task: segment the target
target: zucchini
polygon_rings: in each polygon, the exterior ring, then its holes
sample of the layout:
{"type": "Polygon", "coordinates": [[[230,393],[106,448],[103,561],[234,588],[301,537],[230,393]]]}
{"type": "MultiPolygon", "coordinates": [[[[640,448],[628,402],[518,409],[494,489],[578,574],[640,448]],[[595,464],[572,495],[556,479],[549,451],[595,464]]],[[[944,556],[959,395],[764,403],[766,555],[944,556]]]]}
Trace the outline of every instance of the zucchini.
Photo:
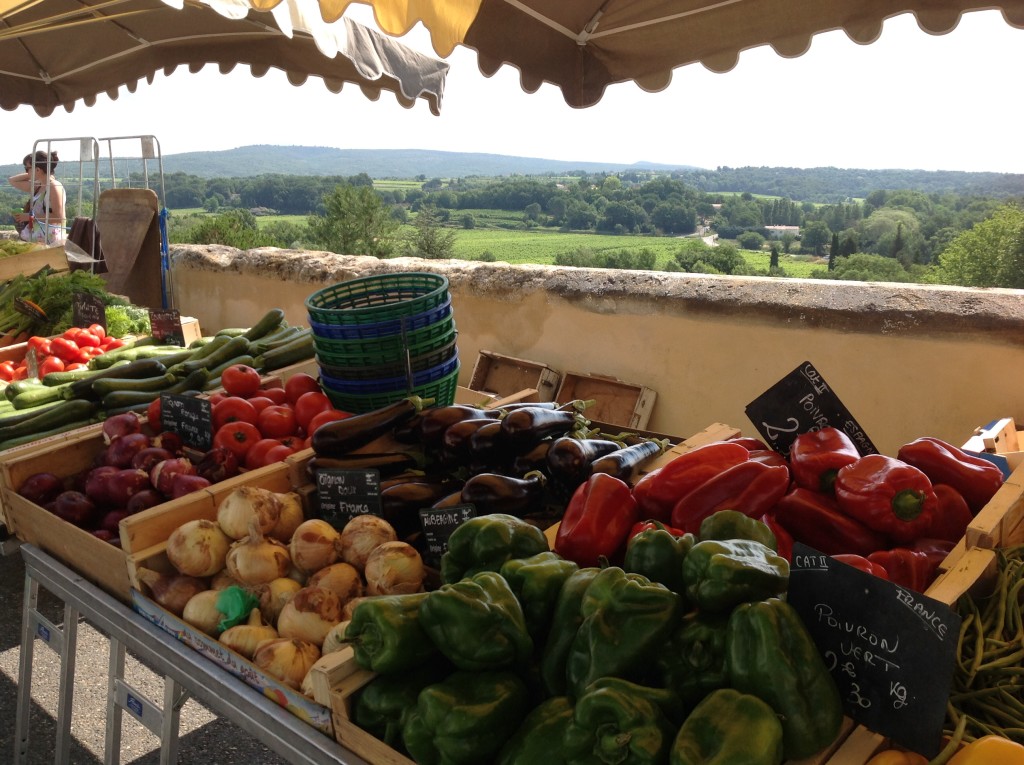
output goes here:
{"type": "Polygon", "coordinates": [[[315,352],[313,335],[311,331],[302,334],[286,344],[268,351],[261,356],[257,358],[258,368],[265,372],[282,368],[314,357],[315,352]]]}
{"type": "Polygon", "coordinates": [[[126,350],[120,349],[98,356],[90,360],[89,367],[93,369],[107,369],[119,361],[126,359],[130,361],[160,357],[187,350],[181,346],[171,345],[162,345],[160,346],[152,346],[134,347],[126,350]]]}
{"type": "MultiPolygon", "coordinates": [[[[109,417],[115,415],[125,413],[130,411],[137,412],[143,412],[151,402],[130,404],[121,407],[105,410],[105,416],[109,417]]],[[[194,397],[202,395],[202,391],[196,390],[186,390],[174,394],[187,397],[194,397]]]]}
{"type": "Polygon", "coordinates": [[[110,378],[126,378],[133,379],[151,377],[164,374],[168,371],[162,363],[155,359],[144,359],[137,361],[117,364],[108,369],[94,372],[91,376],[72,382],[66,390],[67,398],[98,398],[92,389],[92,384],[99,379],[110,378]]]}
{"type": "Polygon", "coordinates": [[[188,346],[189,349],[194,350],[201,348],[205,346],[211,342],[214,338],[214,336],[204,336],[198,338],[190,343],[188,346]]]}
{"type": "Polygon", "coordinates": [[[232,366],[239,364],[245,365],[250,367],[254,367],[255,361],[251,355],[245,355],[237,356],[229,360],[214,368],[208,370],[210,378],[220,378],[225,370],[232,366]]]}
{"type": "Polygon", "coordinates": [[[245,334],[250,328],[223,328],[216,333],[216,337],[226,337],[229,339],[233,337],[237,337],[245,334]]]}
{"type": "MultiPolygon", "coordinates": [[[[201,358],[187,361],[179,365],[181,371],[187,374],[199,369],[214,369],[229,360],[248,353],[249,342],[243,335],[230,339],[211,353],[201,358]]],[[[174,371],[179,371],[177,366],[174,371]]]]}
{"type": "Polygon", "coordinates": [[[164,393],[180,394],[190,390],[201,390],[209,378],[209,374],[204,368],[192,372],[174,384],[156,391],[113,391],[102,397],[102,408],[107,412],[127,407],[150,403],[164,393]]]}
{"type": "Polygon", "coordinates": [[[298,326],[289,326],[274,332],[250,344],[250,351],[255,355],[259,355],[271,349],[285,344],[296,338],[300,334],[307,330],[298,326]]]}
{"type": "Polygon", "coordinates": [[[93,424],[96,422],[95,417],[88,417],[83,419],[71,421],[62,424],[48,430],[33,433],[0,441],[0,451],[9,449],[36,441],[93,424]]]}
{"type": "Polygon", "coordinates": [[[45,388],[46,386],[36,378],[27,378],[11,382],[4,388],[4,395],[7,400],[12,402],[19,395],[24,392],[39,388],[45,388]]]}
{"type": "Polygon", "coordinates": [[[168,372],[162,375],[143,378],[104,378],[93,381],[92,390],[97,398],[103,398],[106,394],[118,391],[160,391],[173,385],[179,379],[173,374],[168,372]]]}
{"type": "Polygon", "coordinates": [[[248,340],[252,341],[263,337],[281,326],[285,319],[285,314],[283,310],[279,308],[273,308],[268,311],[259,321],[248,329],[242,336],[248,340]]]}
{"type": "Polygon", "coordinates": [[[210,342],[195,350],[193,352],[187,360],[195,360],[197,361],[210,355],[220,348],[228,343],[232,338],[226,335],[217,335],[210,342]]]}
{"type": "MultiPolygon", "coordinates": [[[[42,378],[42,384],[49,386],[56,386],[82,379],[98,374],[97,370],[89,369],[87,366],[80,369],[69,371],[53,372],[49,373],[42,378]]],[[[125,365],[132,362],[124,360],[115,364],[112,368],[125,365]]]]}
{"type": "Polygon", "coordinates": [[[72,399],[47,408],[34,416],[18,423],[0,428],[0,441],[36,434],[74,422],[91,419],[96,415],[98,407],[94,402],[78,399],[72,399]]]}
{"type": "Polygon", "coordinates": [[[2,415],[0,415],[0,430],[7,426],[14,425],[34,417],[41,413],[46,408],[51,408],[60,402],[53,402],[46,404],[42,404],[34,410],[15,410],[13,406],[2,415]]]}
{"type": "Polygon", "coordinates": [[[65,398],[64,393],[71,383],[67,383],[63,386],[40,386],[34,389],[28,389],[17,395],[12,401],[14,408],[18,410],[34,409],[40,405],[57,402],[65,398]]]}

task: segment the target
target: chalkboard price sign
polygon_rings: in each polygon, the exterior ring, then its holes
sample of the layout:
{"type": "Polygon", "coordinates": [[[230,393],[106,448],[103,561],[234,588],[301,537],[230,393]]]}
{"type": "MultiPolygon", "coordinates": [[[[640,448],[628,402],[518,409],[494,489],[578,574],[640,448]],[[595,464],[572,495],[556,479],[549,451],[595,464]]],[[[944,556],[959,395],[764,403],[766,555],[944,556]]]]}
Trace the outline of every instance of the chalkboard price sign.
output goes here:
{"type": "Polygon", "coordinates": [[[896,742],[931,759],[939,752],[948,697],[951,690],[961,618],[945,604],[840,562],[805,545],[796,542],[787,599],[803,619],[838,686],[846,714],[872,731],[891,737],[896,742]]]}
{"type": "Polygon", "coordinates": [[[316,486],[320,517],[340,531],[352,517],[364,514],[380,515],[381,510],[380,489],[380,474],[377,469],[355,470],[325,469],[316,469],[316,486]]]}
{"type": "Polygon", "coordinates": [[[202,451],[207,451],[212,448],[213,432],[210,401],[208,399],[164,393],[161,395],[160,414],[160,426],[162,430],[179,433],[184,444],[202,451]]]}
{"type": "Polygon", "coordinates": [[[83,292],[74,292],[72,299],[72,324],[77,327],[85,328],[97,323],[106,330],[105,305],[101,297],[83,292]]]}
{"type": "Polygon", "coordinates": [[[843,431],[853,442],[861,456],[879,452],[854,417],[809,361],[806,361],[748,405],[744,411],[770,447],[787,457],[790,447],[798,435],[830,426],[843,431]]]}
{"type": "Polygon", "coordinates": [[[439,567],[441,557],[447,549],[448,540],[451,534],[459,525],[476,516],[476,507],[471,504],[462,504],[444,508],[425,508],[419,510],[420,521],[426,544],[426,553],[424,557],[426,564],[435,568],[439,567]]]}
{"type": "Polygon", "coordinates": [[[151,335],[158,340],[170,344],[184,346],[184,333],[181,322],[180,313],[177,309],[168,309],[160,310],[150,309],[149,314],[151,329],[151,335]]]}

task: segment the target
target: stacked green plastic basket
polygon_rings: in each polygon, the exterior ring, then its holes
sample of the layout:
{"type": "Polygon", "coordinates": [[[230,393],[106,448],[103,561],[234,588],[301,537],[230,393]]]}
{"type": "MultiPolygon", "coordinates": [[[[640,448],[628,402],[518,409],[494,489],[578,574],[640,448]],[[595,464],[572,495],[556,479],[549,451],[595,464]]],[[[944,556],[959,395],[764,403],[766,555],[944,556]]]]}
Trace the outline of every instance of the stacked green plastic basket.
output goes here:
{"type": "Polygon", "coordinates": [[[436,406],[450,405],[454,401],[460,364],[456,339],[457,335],[447,277],[429,273],[410,272],[364,277],[336,284],[313,293],[305,302],[314,339],[323,388],[336,407],[354,413],[372,411],[411,395],[434,399],[436,406]]]}

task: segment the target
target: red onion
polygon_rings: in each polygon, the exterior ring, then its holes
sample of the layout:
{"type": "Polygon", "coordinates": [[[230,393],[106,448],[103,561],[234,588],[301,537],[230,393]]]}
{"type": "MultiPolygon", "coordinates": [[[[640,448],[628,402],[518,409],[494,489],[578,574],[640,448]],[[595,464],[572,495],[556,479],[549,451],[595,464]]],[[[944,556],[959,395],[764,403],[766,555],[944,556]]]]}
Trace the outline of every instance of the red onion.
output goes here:
{"type": "Polygon", "coordinates": [[[54,514],[63,520],[83,528],[91,524],[96,513],[96,506],[86,495],[76,491],[67,491],[60,494],[54,501],[54,514]]]}
{"type": "Polygon", "coordinates": [[[109,531],[113,535],[119,535],[119,522],[130,515],[127,510],[111,510],[104,514],[99,523],[99,529],[103,529],[109,531]]]}
{"type": "Polygon", "coordinates": [[[153,487],[165,495],[171,495],[174,476],[181,474],[191,475],[195,473],[195,468],[189,459],[182,457],[176,457],[158,463],[150,470],[150,479],[153,487]]]}
{"type": "Polygon", "coordinates": [[[196,467],[197,474],[207,479],[212,483],[216,483],[239,474],[239,467],[237,457],[229,450],[223,447],[214,447],[203,455],[196,467]]]}
{"type": "Polygon", "coordinates": [[[171,488],[170,497],[177,498],[185,495],[208,487],[212,483],[207,479],[199,475],[179,473],[175,475],[171,483],[171,488]]]}
{"type": "Polygon", "coordinates": [[[142,433],[130,433],[114,439],[106,449],[105,464],[121,468],[126,468],[130,467],[135,456],[140,452],[150,446],[150,440],[148,436],[142,433]]]}
{"type": "Polygon", "coordinates": [[[28,476],[18,490],[19,495],[40,506],[44,506],[53,501],[64,489],[62,480],[53,473],[43,472],[28,476]]]}
{"type": "Polygon", "coordinates": [[[107,484],[107,493],[114,508],[124,509],[132,496],[140,492],[151,488],[148,473],[143,470],[128,468],[112,473],[106,478],[107,484]]]}
{"type": "Polygon", "coordinates": [[[148,488],[132,495],[124,509],[130,514],[133,514],[157,505],[162,503],[167,499],[160,493],[153,488],[148,488]]]}
{"type": "Polygon", "coordinates": [[[131,462],[131,467],[144,470],[148,472],[159,462],[174,456],[170,451],[161,447],[153,446],[149,446],[136,453],[131,462]]]}
{"type": "Polygon", "coordinates": [[[107,529],[100,528],[89,531],[93,536],[101,540],[109,543],[117,547],[120,547],[120,536],[107,529]]]}
{"type": "Polygon", "coordinates": [[[131,434],[139,433],[141,429],[141,421],[138,415],[133,412],[128,412],[108,417],[104,422],[102,426],[102,430],[105,443],[110,443],[118,438],[131,434]]]}
{"type": "Polygon", "coordinates": [[[183,454],[184,445],[180,435],[171,431],[164,431],[156,435],[152,440],[153,446],[164,448],[176,456],[183,454]]]}
{"type": "Polygon", "coordinates": [[[87,475],[83,485],[83,492],[88,498],[98,505],[102,506],[112,504],[108,489],[109,483],[109,476],[119,471],[116,467],[107,465],[92,469],[87,475]]]}

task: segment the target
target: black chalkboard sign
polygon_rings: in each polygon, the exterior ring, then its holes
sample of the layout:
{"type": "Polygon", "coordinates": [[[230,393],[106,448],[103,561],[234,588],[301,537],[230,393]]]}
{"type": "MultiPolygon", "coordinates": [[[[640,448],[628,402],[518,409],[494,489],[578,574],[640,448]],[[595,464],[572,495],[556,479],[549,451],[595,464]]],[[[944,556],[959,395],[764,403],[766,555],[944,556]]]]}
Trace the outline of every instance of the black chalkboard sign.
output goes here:
{"type": "Polygon", "coordinates": [[[423,532],[426,549],[424,560],[427,565],[435,568],[439,567],[441,557],[447,549],[447,543],[451,534],[459,525],[476,516],[476,507],[471,504],[461,504],[443,508],[424,508],[419,510],[420,521],[423,532]]]}
{"type": "Polygon", "coordinates": [[[180,435],[184,444],[205,452],[213,447],[213,432],[210,401],[202,398],[163,393],[161,397],[160,425],[162,430],[174,432],[180,435]]]}
{"type": "Polygon", "coordinates": [[[787,599],[802,618],[839,687],[846,715],[871,730],[890,737],[898,743],[931,759],[939,752],[947,702],[951,690],[961,618],[949,606],[840,562],[800,543],[795,544],[787,599]]]}
{"type": "Polygon", "coordinates": [[[72,326],[86,328],[96,323],[106,329],[105,304],[101,297],[83,292],[74,292],[72,298],[72,326]]]}
{"type": "Polygon", "coordinates": [[[809,361],[805,361],[746,407],[745,412],[769,446],[786,457],[797,435],[830,426],[843,431],[853,442],[861,456],[879,452],[854,417],[809,361]]]}
{"type": "Polygon", "coordinates": [[[151,335],[163,343],[184,346],[184,333],[181,322],[180,313],[177,309],[168,309],[160,310],[150,309],[149,314],[151,329],[151,335]]]}
{"type": "Polygon", "coordinates": [[[327,521],[338,530],[342,530],[349,520],[358,515],[366,514],[381,515],[380,486],[380,473],[378,469],[355,470],[325,469],[316,469],[316,487],[320,518],[327,521]]]}

